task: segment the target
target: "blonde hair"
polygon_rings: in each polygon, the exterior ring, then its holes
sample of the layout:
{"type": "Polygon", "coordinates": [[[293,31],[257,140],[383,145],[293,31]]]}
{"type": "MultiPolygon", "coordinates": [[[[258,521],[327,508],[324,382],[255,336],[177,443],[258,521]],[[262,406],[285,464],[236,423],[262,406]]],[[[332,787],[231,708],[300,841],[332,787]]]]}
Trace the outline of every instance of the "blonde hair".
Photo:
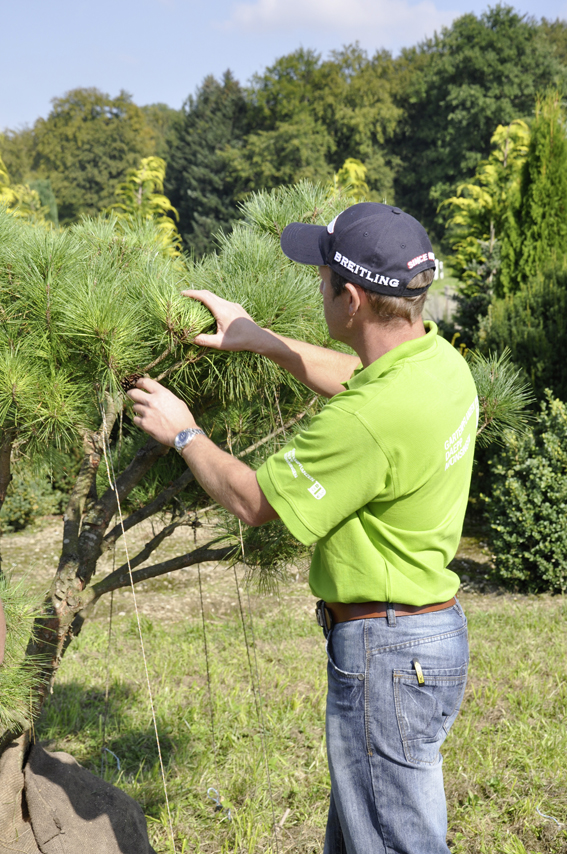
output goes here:
{"type": "MultiPolygon", "coordinates": [[[[427,297],[427,291],[412,297],[399,297],[380,294],[364,288],[369,304],[373,312],[382,320],[386,321],[403,320],[414,323],[421,317],[425,301],[427,297]]],[[[406,287],[411,290],[427,287],[432,283],[434,276],[434,269],[428,269],[417,274],[406,287]]],[[[342,276],[331,269],[330,281],[334,292],[337,296],[343,291],[348,279],[342,276]]]]}

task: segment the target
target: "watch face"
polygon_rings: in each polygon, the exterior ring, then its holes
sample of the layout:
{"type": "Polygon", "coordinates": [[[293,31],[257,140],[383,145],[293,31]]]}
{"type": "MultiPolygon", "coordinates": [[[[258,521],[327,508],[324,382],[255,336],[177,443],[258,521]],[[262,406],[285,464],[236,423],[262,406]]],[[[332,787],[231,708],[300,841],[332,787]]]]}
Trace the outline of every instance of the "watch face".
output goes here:
{"type": "Polygon", "coordinates": [[[189,438],[191,430],[187,429],[182,431],[176,436],[174,444],[177,449],[182,448],[187,442],[189,438]]]}

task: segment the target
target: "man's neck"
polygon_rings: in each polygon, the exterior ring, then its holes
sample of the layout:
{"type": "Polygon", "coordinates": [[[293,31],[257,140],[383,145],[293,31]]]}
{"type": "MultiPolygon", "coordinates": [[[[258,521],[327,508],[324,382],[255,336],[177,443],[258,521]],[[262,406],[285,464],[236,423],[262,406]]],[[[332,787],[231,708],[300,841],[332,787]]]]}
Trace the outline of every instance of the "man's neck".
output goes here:
{"type": "Polygon", "coordinates": [[[423,337],[426,333],[422,317],[414,323],[402,322],[382,323],[375,321],[362,324],[353,336],[354,340],[348,342],[358,355],[364,368],[368,366],[391,350],[408,341],[423,337]]]}

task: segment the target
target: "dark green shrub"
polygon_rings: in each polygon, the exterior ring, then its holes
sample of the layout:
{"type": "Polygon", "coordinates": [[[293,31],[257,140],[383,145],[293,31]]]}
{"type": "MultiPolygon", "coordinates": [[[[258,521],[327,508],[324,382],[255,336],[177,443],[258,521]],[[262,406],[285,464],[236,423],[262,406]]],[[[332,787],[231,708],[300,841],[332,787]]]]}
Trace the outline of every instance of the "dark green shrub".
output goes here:
{"type": "Polygon", "coordinates": [[[506,445],[498,450],[491,460],[491,495],[485,499],[487,516],[491,529],[491,543],[494,556],[494,581],[522,592],[564,592],[567,587],[567,408],[562,401],[555,399],[547,391],[547,400],[541,404],[541,412],[530,429],[522,435],[506,432],[506,445]]]}
{"type": "Polygon", "coordinates": [[[61,506],[63,495],[60,491],[54,490],[49,478],[46,473],[35,473],[23,466],[14,475],[13,479],[8,488],[8,493],[0,512],[0,532],[10,532],[22,530],[41,516],[61,512],[61,506]]]}
{"type": "Polygon", "coordinates": [[[515,366],[523,369],[531,382],[535,393],[540,399],[544,394],[544,389],[551,388],[557,397],[567,401],[567,269],[565,265],[557,265],[504,299],[494,299],[487,317],[482,320],[477,342],[483,352],[495,351],[500,353],[508,346],[515,366]]]}

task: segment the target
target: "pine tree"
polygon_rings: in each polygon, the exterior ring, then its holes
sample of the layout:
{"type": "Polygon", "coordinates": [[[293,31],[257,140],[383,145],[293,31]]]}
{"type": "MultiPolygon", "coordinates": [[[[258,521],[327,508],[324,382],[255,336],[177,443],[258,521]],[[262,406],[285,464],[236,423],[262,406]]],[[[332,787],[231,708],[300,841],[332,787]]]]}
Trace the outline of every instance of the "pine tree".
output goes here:
{"type": "MultiPolygon", "coordinates": [[[[124,389],[143,373],[159,379],[187,400],[202,425],[216,442],[226,447],[228,435],[233,452],[255,462],[283,436],[281,417],[289,430],[318,406],[313,394],[275,364],[251,353],[220,353],[193,346],[194,335],[210,327],[213,318],[200,303],[180,296],[181,289],[210,287],[226,298],[244,303],[261,325],[318,343],[328,343],[314,269],[298,267],[281,255],[278,233],[290,220],[305,218],[328,222],[346,205],[339,195],[328,198],[325,191],[304,185],[294,190],[252,198],[245,210],[245,221],[221,241],[219,251],[195,263],[169,257],[162,249],[160,232],[154,222],[99,218],[59,231],[30,226],[0,208],[0,507],[7,492],[14,456],[54,464],[59,448],[80,448],[83,461],[69,498],[64,524],[63,549],[27,654],[49,656],[40,673],[44,683],[32,703],[38,712],[70,638],[78,633],[95,602],[108,591],[130,584],[126,568],[94,582],[97,559],[123,535],[115,518],[118,494],[123,508],[131,511],[125,520],[126,532],[144,520],[169,510],[170,518],[133,563],[135,582],[202,561],[227,559],[238,551],[238,539],[224,529],[225,543],[212,542],[175,559],[175,566],[162,564],[136,569],[175,528],[193,522],[201,507],[211,504],[181,459],[134,427],[124,389]],[[116,470],[118,492],[110,487],[106,459],[116,470]],[[120,431],[121,463],[117,451],[120,431]]],[[[251,560],[271,568],[269,552],[258,543],[249,549],[251,560]]],[[[15,733],[10,729],[0,732],[0,746],[15,733]]]]}
{"type": "Polygon", "coordinates": [[[565,117],[559,93],[551,90],[545,97],[538,99],[527,158],[523,167],[519,205],[506,222],[502,248],[501,292],[510,293],[532,280],[548,266],[561,261],[567,253],[567,140],[565,132],[565,117]]]}
{"type": "Polygon", "coordinates": [[[247,106],[243,89],[228,70],[219,83],[212,75],[206,78],[194,97],[190,96],[183,106],[180,117],[174,122],[167,161],[168,165],[164,190],[179,214],[179,229],[187,249],[201,255],[213,247],[215,234],[221,230],[228,231],[238,216],[235,198],[235,185],[229,174],[229,167],[223,152],[230,145],[239,146],[248,128],[247,106]]]}
{"type": "MultiPolygon", "coordinates": [[[[154,222],[117,223],[112,217],[88,220],[61,232],[29,225],[0,209],[0,506],[9,485],[13,460],[18,454],[53,466],[59,448],[79,448],[83,461],[70,493],[63,523],[62,548],[49,590],[27,646],[26,658],[34,681],[30,712],[37,714],[56,676],[64,653],[102,595],[131,584],[127,564],[102,577],[95,576],[98,560],[126,533],[150,517],[158,529],[153,537],[130,561],[134,584],[197,563],[237,559],[241,548],[238,527],[218,514],[220,526],[210,541],[168,561],[150,563],[157,546],[177,528],[194,524],[211,503],[181,458],[134,427],[125,391],[142,373],[162,381],[189,402],[197,420],[214,441],[255,466],[295,429],[306,424],[320,404],[311,392],[273,362],[251,353],[207,351],[192,344],[195,335],[211,327],[212,317],[201,303],[180,296],[184,287],[210,288],[226,299],[241,302],[261,325],[286,335],[329,346],[328,331],[323,316],[316,269],[291,263],[280,251],[279,234],[290,220],[326,223],[349,204],[343,196],[304,184],[253,195],[243,207],[243,221],[220,240],[218,251],[198,261],[169,258],[162,250],[159,232],[154,222]],[[118,501],[124,513],[124,529],[117,519],[118,501]]],[[[492,366],[480,358],[472,364],[482,386],[482,426],[487,436],[498,420],[518,425],[522,401],[504,366],[492,366]]],[[[259,579],[269,579],[297,555],[298,546],[279,520],[257,529],[244,529],[247,562],[259,579]]],[[[0,728],[0,753],[27,724],[13,719],[0,728]]]]}

